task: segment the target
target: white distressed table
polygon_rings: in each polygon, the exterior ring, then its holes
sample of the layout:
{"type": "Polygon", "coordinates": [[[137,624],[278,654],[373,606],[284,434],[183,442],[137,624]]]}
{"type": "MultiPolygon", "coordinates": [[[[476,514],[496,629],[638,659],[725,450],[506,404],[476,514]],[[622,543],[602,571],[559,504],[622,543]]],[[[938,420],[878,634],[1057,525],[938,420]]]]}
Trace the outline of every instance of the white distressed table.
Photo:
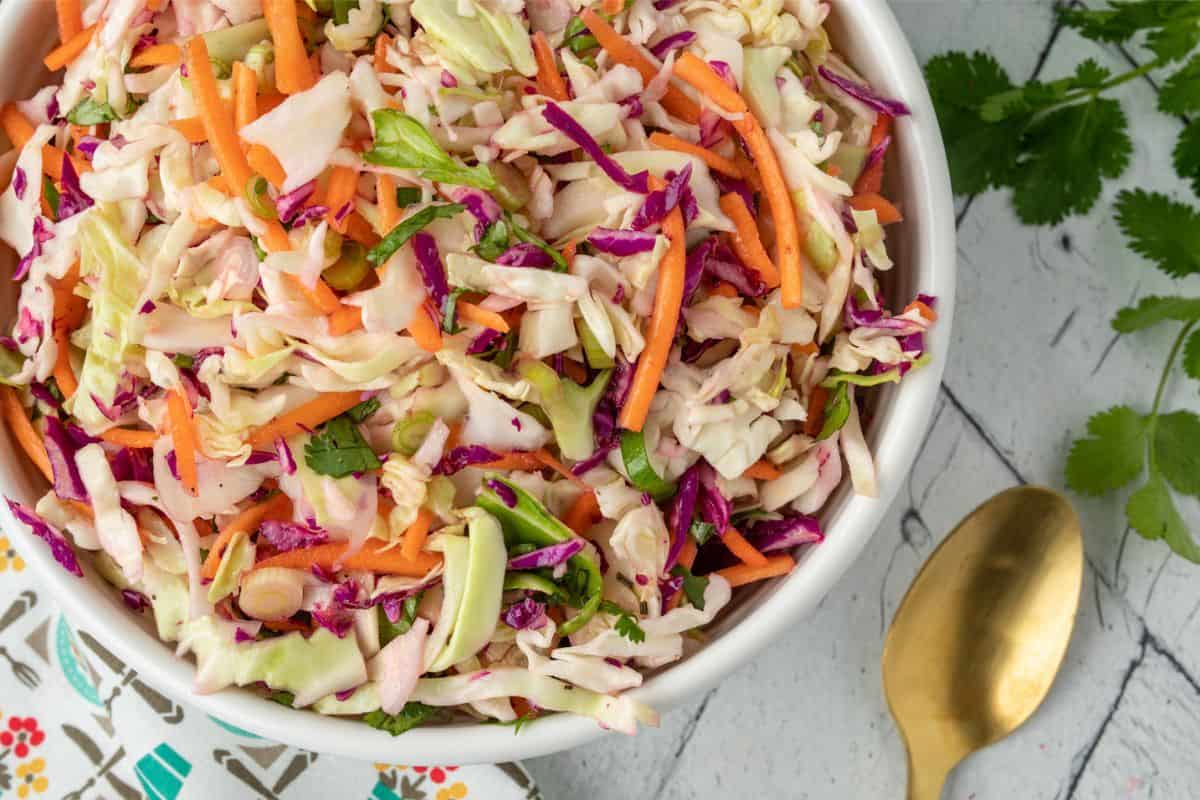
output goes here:
{"type": "MultiPolygon", "coordinates": [[[[1061,487],[1066,449],[1092,412],[1123,401],[1145,409],[1167,347],[1168,330],[1117,339],[1107,323],[1115,309],[1137,296],[1176,289],[1197,294],[1200,282],[1176,287],[1126,248],[1111,218],[1112,186],[1091,214],[1052,228],[1022,228],[999,192],[959,203],[959,290],[952,350],[931,432],[909,480],[868,549],[814,615],[717,688],[664,716],[661,727],[631,739],[612,736],[582,750],[526,762],[548,798],[658,800],[780,798],[847,800],[903,797],[905,757],[881,693],[879,661],[885,627],[919,566],[956,521],[993,493],[1023,481],[1061,487]]],[[[945,796],[954,799],[1200,798],[1200,620],[1200,570],[1125,529],[1120,500],[1076,500],[1085,528],[1088,565],[1076,634],[1059,680],[1041,710],[1015,736],[973,757],[953,774],[945,796]]],[[[893,6],[921,62],[946,49],[989,49],[1018,81],[1030,76],[1059,77],[1088,53],[1118,72],[1145,54],[1102,49],[1055,25],[1051,0],[893,0],[893,6]]],[[[1135,155],[1121,185],[1184,193],[1170,166],[1170,152],[1182,123],[1156,112],[1153,85],[1141,80],[1120,88],[1133,124],[1135,155]]],[[[1165,407],[1199,406],[1194,385],[1179,381],[1165,407]]],[[[1194,530],[1200,530],[1200,509],[1192,498],[1179,501],[1194,530]]]]}

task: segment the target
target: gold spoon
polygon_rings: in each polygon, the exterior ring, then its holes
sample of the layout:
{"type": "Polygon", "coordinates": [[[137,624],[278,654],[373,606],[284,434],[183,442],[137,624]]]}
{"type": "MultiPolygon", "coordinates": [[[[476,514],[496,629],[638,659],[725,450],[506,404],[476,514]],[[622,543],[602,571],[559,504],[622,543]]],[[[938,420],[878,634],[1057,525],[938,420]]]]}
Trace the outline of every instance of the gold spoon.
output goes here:
{"type": "Polygon", "coordinates": [[[1081,528],[1075,512],[1060,494],[1044,487],[1018,487],[996,495],[967,516],[934,552],[917,576],[894,616],[882,656],[883,687],[892,713],[907,746],[909,770],[908,800],[937,800],[950,770],[966,756],[1008,735],[1024,722],[1043,701],[1067,651],[1079,599],[1083,568],[1081,528]]]}

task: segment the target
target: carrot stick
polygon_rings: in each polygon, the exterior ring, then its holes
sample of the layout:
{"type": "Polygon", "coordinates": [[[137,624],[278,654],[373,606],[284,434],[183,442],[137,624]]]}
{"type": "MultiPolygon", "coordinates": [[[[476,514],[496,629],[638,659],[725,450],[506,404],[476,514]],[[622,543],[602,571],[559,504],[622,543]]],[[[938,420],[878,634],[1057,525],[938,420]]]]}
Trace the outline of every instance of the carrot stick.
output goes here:
{"type": "Polygon", "coordinates": [[[376,72],[381,73],[391,71],[390,65],[386,62],[386,52],[392,41],[390,36],[386,34],[380,34],[376,39],[374,47],[373,60],[373,65],[376,72]]]}
{"type": "Polygon", "coordinates": [[[789,555],[783,554],[769,557],[765,566],[753,566],[742,564],[729,567],[715,572],[730,582],[731,588],[762,580],[786,574],[794,568],[795,564],[794,559],[789,555]]]}
{"type": "Polygon", "coordinates": [[[285,438],[316,427],[357,405],[361,398],[361,392],[345,392],[323,393],[313,400],[279,416],[253,431],[246,441],[253,448],[261,447],[271,444],[278,438],[285,438]]]}
{"type": "Polygon", "coordinates": [[[601,7],[602,11],[608,15],[613,16],[619,13],[623,10],[624,4],[623,0],[602,0],[601,7]]]}
{"type": "Polygon", "coordinates": [[[802,304],[802,266],[800,250],[800,235],[794,206],[774,150],[760,124],[750,111],[741,95],[718,77],[711,67],[691,53],[684,53],[675,64],[675,73],[719,105],[727,112],[742,114],[734,123],[758,169],[776,229],[778,272],[782,293],[782,303],[785,308],[799,308],[802,304]]]}
{"type": "Polygon", "coordinates": [[[735,230],[730,235],[730,242],[737,257],[749,267],[757,271],[768,287],[773,288],[780,284],[780,275],[761,242],[756,221],[750,211],[741,195],[736,192],[730,192],[720,197],[719,203],[721,210],[735,223],[735,230]]]}
{"type": "Polygon", "coordinates": [[[694,539],[690,535],[686,537],[678,557],[678,562],[691,571],[698,553],[698,548],[694,539]]]}
{"type": "Polygon", "coordinates": [[[79,263],[77,260],[56,284],[54,288],[55,294],[55,323],[65,327],[68,331],[72,331],[80,325],[87,310],[87,301],[73,292],[74,287],[79,281],[79,263]]]}
{"type": "Polygon", "coordinates": [[[587,490],[581,492],[569,508],[563,517],[563,522],[577,535],[581,536],[601,518],[600,510],[593,490],[587,490]]]}
{"type": "Polygon", "coordinates": [[[874,193],[867,193],[853,196],[848,199],[849,205],[857,211],[866,211],[875,210],[880,225],[886,225],[902,221],[903,217],[896,207],[880,194],[874,193]]]}
{"type": "Polygon", "coordinates": [[[528,451],[515,451],[504,454],[497,460],[480,464],[482,468],[494,470],[513,471],[536,471],[541,469],[545,466],[538,458],[536,453],[528,451]]]}
{"type": "Polygon", "coordinates": [[[271,0],[264,4],[264,12],[275,48],[276,84],[281,93],[289,95],[303,91],[314,85],[315,79],[298,23],[296,0],[271,0]]]}
{"type": "Polygon", "coordinates": [[[500,314],[482,308],[474,304],[458,300],[457,305],[457,315],[459,319],[504,333],[508,333],[510,329],[509,325],[500,314]]]}
{"type": "Polygon", "coordinates": [[[540,449],[534,452],[535,457],[545,466],[551,469],[574,484],[581,489],[588,492],[592,491],[592,487],[565,467],[559,460],[554,457],[545,449],[540,449]]]}
{"type": "Polygon", "coordinates": [[[51,71],[56,71],[65,67],[77,58],[88,46],[96,30],[97,25],[92,25],[74,35],[58,47],[51,51],[43,60],[44,65],[51,71]]]}
{"type": "Polygon", "coordinates": [[[176,456],[176,463],[181,482],[188,491],[194,495],[198,487],[197,462],[198,437],[190,405],[186,397],[180,389],[173,389],[167,393],[168,422],[176,456]]]}
{"type": "Polygon", "coordinates": [[[60,42],[65,43],[71,39],[83,30],[81,5],[80,0],[57,0],[55,2],[60,42]]]}
{"type": "Polygon", "coordinates": [[[359,212],[353,210],[345,219],[344,225],[345,229],[344,234],[352,240],[369,249],[373,247],[381,241],[381,237],[359,212]]]}
{"type": "MultiPolygon", "coordinates": [[[[637,70],[642,76],[644,82],[649,83],[659,71],[658,66],[644,53],[615,31],[609,23],[591,9],[586,9],[579,14],[581,20],[613,60],[637,70]]],[[[669,85],[666,92],[660,101],[664,108],[674,116],[688,123],[695,124],[699,122],[700,106],[677,87],[669,85]]],[[[675,66],[678,70],[678,60],[675,66]]]]}
{"type": "Polygon", "coordinates": [[[169,120],[168,125],[183,135],[186,140],[190,143],[195,144],[206,142],[208,138],[208,134],[203,119],[197,116],[169,120]]]}
{"type": "Polygon", "coordinates": [[[670,245],[661,262],[653,309],[646,336],[646,346],[638,362],[627,398],[618,419],[620,427],[639,432],[643,426],[669,357],[680,314],[686,269],[685,232],[681,211],[675,207],[664,221],[662,228],[670,240],[670,245]]]}
{"type": "Polygon", "coordinates": [[[323,315],[333,314],[341,308],[341,302],[324,280],[319,278],[314,287],[308,287],[298,275],[292,274],[290,276],[294,284],[319,311],[323,315]]]}
{"type": "Polygon", "coordinates": [[[152,45],[141,50],[130,59],[128,65],[133,68],[151,67],[165,65],[176,64],[182,61],[183,55],[179,46],[172,43],[165,43],[152,45]]]}
{"type": "Polygon", "coordinates": [[[380,225],[383,230],[389,231],[399,223],[401,218],[401,211],[397,202],[395,181],[391,176],[379,174],[376,177],[376,191],[377,203],[380,213],[380,225]]]}
{"type": "Polygon", "coordinates": [[[433,513],[423,506],[418,512],[417,517],[405,531],[400,551],[403,557],[410,561],[415,561],[419,556],[426,540],[433,521],[433,513]]]}
{"type": "Polygon", "coordinates": [[[777,478],[782,474],[780,470],[765,459],[761,459],[745,470],[742,475],[743,478],[750,478],[758,480],[773,480],[777,478]]]}
{"type": "Polygon", "coordinates": [[[234,87],[234,120],[235,130],[239,131],[257,118],[257,74],[243,62],[239,61],[234,63],[232,70],[232,75],[234,87]]]}
{"type": "Polygon", "coordinates": [[[739,148],[735,152],[733,159],[733,163],[737,166],[742,178],[750,187],[753,192],[760,193],[763,191],[763,185],[757,169],[754,165],[739,148]]]}
{"type": "Polygon", "coordinates": [[[423,302],[418,305],[407,328],[409,334],[421,348],[429,352],[438,352],[442,346],[442,338],[440,329],[423,302]]]}
{"type": "Polygon", "coordinates": [[[734,528],[730,526],[720,538],[727,549],[747,565],[755,567],[762,567],[767,565],[768,561],[766,557],[756,549],[734,528]]]}
{"type": "Polygon", "coordinates": [[[803,425],[803,430],[806,436],[814,437],[819,434],[824,423],[824,409],[828,399],[828,390],[818,385],[813,387],[809,400],[806,418],[803,425]]]}
{"type": "Polygon", "coordinates": [[[65,398],[70,399],[78,389],[78,384],[70,362],[70,347],[69,336],[70,332],[64,325],[53,325],[53,334],[58,350],[52,373],[56,383],[65,398]]]}
{"type": "Polygon", "coordinates": [[[329,330],[331,336],[340,336],[355,331],[362,327],[361,308],[349,305],[341,304],[338,309],[328,316],[329,330]]]}
{"type": "MultiPolygon", "coordinates": [[[[853,187],[855,194],[880,193],[882,188],[884,165],[884,158],[880,159],[865,169],[859,176],[853,187]]],[[[880,113],[877,116],[869,138],[868,152],[879,146],[890,133],[892,119],[889,115],[880,113]]]]}
{"type": "Polygon", "coordinates": [[[327,216],[330,226],[342,233],[346,232],[346,216],[339,221],[336,213],[347,204],[353,202],[357,190],[358,178],[358,172],[352,168],[344,166],[336,166],[331,169],[325,200],[329,210],[327,216]]]}
{"type": "MultiPolygon", "coordinates": [[[[22,149],[34,134],[34,127],[17,108],[12,102],[0,106],[0,126],[12,144],[14,149],[22,149]]],[[[43,171],[55,180],[60,180],[63,157],[69,157],[62,149],[46,144],[43,148],[43,171]]],[[[90,163],[72,157],[72,162],[78,175],[90,170],[90,163]]]]}
{"type": "Polygon", "coordinates": [[[330,543],[283,552],[258,562],[253,568],[281,567],[297,569],[309,569],[316,565],[328,570],[353,569],[367,570],[377,573],[402,575],[410,577],[422,577],[443,561],[440,554],[421,552],[414,559],[407,558],[400,549],[378,539],[368,539],[356,553],[348,554],[350,544],[345,542],[330,543]]]}
{"type": "Polygon", "coordinates": [[[730,298],[740,297],[740,292],[731,284],[725,281],[721,281],[707,291],[710,296],[715,295],[730,298]]]}
{"type": "Polygon", "coordinates": [[[34,428],[19,399],[14,388],[0,385],[0,409],[11,434],[31,461],[45,477],[48,481],[53,482],[53,475],[48,455],[41,437],[34,428]]]}
{"type": "Polygon", "coordinates": [[[112,428],[98,435],[102,440],[119,446],[137,448],[152,448],[159,437],[158,433],[154,431],[137,430],[124,428],[112,428]]]}
{"type": "MultiPolygon", "coordinates": [[[[213,149],[224,176],[234,191],[243,191],[252,174],[234,128],[232,115],[222,102],[217,87],[205,40],[199,36],[194,36],[188,41],[186,50],[189,79],[192,83],[193,95],[207,134],[207,138],[213,149]]],[[[286,0],[277,0],[280,4],[286,0]]]]}
{"type": "Polygon", "coordinates": [[[805,343],[795,343],[790,346],[791,351],[798,357],[807,357],[819,352],[820,348],[813,342],[807,342],[805,343]]]}
{"type": "Polygon", "coordinates": [[[262,175],[274,188],[278,189],[286,182],[286,172],[271,150],[263,145],[255,143],[247,148],[246,155],[248,163],[253,172],[262,175]]]}
{"type": "Polygon", "coordinates": [[[201,569],[201,575],[210,579],[215,576],[225,548],[237,533],[250,533],[256,531],[261,523],[268,519],[285,519],[293,512],[290,498],[285,493],[278,493],[257,504],[242,511],[220,532],[209,551],[201,569]]]}
{"type": "Polygon", "coordinates": [[[569,97],[566,86],[559,71],[554,53],[543,31],[537,31],[532,38],[532,46],[537,66],[536,82],[540,93],[556,101],[566,101],[569,97]]]}
{"type": "Polygon", "coordinates": [[[258,98],[258,112],[260,116],[265,114],[271,111],[287,99],[287,96],[277,92],[268,92],[261,94],[258,98]]]}
{"type": "Polygon", "coordinates": [[[266,230],[261,239],[266,250],[270,252],[277,252],[286,251],[292,249],[291,242],[286,231],[277,220],[263,220],[266,230]]]}
{"type": "Polygon", "coordinates": [[[920,315],[929,322],[933,322],[938,319],[938,315],[936,311],[923,301],[915,300],[905,307],[904,314],[916,308],[920,315]]]}
{"type": "Polygon", "coordinates": [[[656,131],[650,135],[649,142],[654,145],[663,149],[689,154],[703,160],[709,168],[730,177],[739,178],[743,177],[741,170],[735,162],[699,145],[660,131],[656,131]]]}

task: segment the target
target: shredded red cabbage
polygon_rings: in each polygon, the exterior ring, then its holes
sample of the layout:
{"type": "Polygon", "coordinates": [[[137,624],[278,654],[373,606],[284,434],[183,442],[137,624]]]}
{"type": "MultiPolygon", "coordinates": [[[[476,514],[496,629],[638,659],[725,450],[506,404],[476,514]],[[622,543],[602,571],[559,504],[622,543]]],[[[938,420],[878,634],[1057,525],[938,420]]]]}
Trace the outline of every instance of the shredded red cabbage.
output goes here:
{"type": "Polygon", "coordinates": [[[284,474],[289,475],[295,474],[297,467],[295,459],[286,441],[283,437],[276,437],[274,444],[276,455],[284,474]]]}
{"type": "Polygon", "coordinates": [[[124,603],[130,610],[140,613],[144,611],[151,606],[150,602],[144,594],[135,590],[126,588],[122,590],[120,594],[124,603]]]}
{"type": "Polygon", "coordinates": [[[471,342],[466,351],[467,355],[477,355],[486,352],[496,346],[498,340],[503,339],[503,334],[491,328],[486,328],[471,342]]]}
{"type": "Polygon", "coordinates": [[[10,499],[5,498],[8,506],[14,517],[20,522],[30,527],[33,533],[44,541],[50,549],[52,555],[57,563],[70,573],[78,577],[83,577],[83,573],[79,565],[74,551],[64,536],[51,526],[31,509],[10,499]]]}
{"type": "Polygon", "coordinates": [[[622,257],[653,250],[657,239],[657,235],[638,230],[620,230],[602,227],[597,227],[588,235],[587,240],[596,250],[622,257]]]}
{"type": "Polygon", "coordinates": [[[55,416],[48,414],[45,418],[45,447],[52,471],[54,492],[62,499],[89,502],[89,497],[75,461],[75,454],[79,448],[72,439],[63,423],[55,416]]]}
{"type": "Polygon", "coordinates": [[[495,263],[507,266],[545,268],[553,265],[553,261],[550,256],[535,244],[527,242],[521,242],[510,247],[496,259],[495,263]]]}
{"type": "Polygon", "coordinates": [[[504,611],[502,618],[505,624],[516,630],[531,629],[539,629],[545,626],[547,617],[545,605],[529,597],[525,598],[511,605],[504,611]]]}
{"type": "Polygon", "coordinates": [[[123,447],[109,459],[114,478],[118,481],[132,481],[148,483],[154,483],[151,451],[147,448],[135,448],[123,447]]]}
{"type": "Polygon", "coordinates": [[[717,484],[717,476],[715,470],[703,459],[700,463],[699,475],[701,490],[699,497],[700,515],[704,521],[713,525],[721,536],[729,526],[729,521],[732,511],[732,505],[721,493],[717,484]]]}
{"type": "Polygon", "coordinates": [[[315,546],[327,542],[329,537],[326,531],[303,526],[297,523],[279,520],[264,520],[259,527],[259,534],[278,551],[282,552],[315,546]]]}
{"type": "MultiPolygon", "coordinates": [[[[575,464],[571,468],[571,474],[578,476],[582,476],[597,466],[604,462],[610,452],[615,449],[618,443],[614,436],[610,441],[600,445],[591,455],[575,464]]],[[[609,434],[611,437],[611,430],[609,434]]]]}
{"type": "Polygon", "coordinates": [[[234,635],[234,641],[238,644],[256,641],[256,637],[250,634],[241,627],[239,626],[235,628],[234,635]]]}
{"type": "Polygon", "coordinates": [[[523,570],[554,567],[564,563],[583,549],[584,543],[582,539],[572,539],[547,546],[528,553],[510,558],[507,565],[509,570],[523,570]]]}
{"type": "Polygon", "coordinates": [[[825,80],[874,110],[892,117],[909,115],[911,111],[905,104],[897,100],[882,97],[869,88],[830,70],[823,65],[818,67],[818,74],[825,80]]]}
{"type": "Polygon", "coordinates": [[[671,538],[670,546],[665,564],[665,571],[669,572],[676,562],[689,533],[700,491],[700,461],[685,471],[678,481],[676,493],[669,511],[671,538]]]}
{"type": "Polygon", "coordinates": [[[467,445],[453,448],[441,458],[433,470],[434,475],[452,475],[473,464],[486,463],[497,461],[501,457],[491,450],[481,445],[467,445]]]}
{"type": "Polygon", "coordinates": [[[711,173],[720,190],[721,194],[726,194],[732,192],[739,194],[752,214],[755,212],[755,203],[753,191],[747,183],[741,179],[726,176],[714,171],[711,173]]]}
{"type": "Polygon", "coordinates": [[[476,218],[475,237],[477,241],[482,239],[488,228],[501,218],[502,209],[491,195],[481,189],[469,187],[455,187],[450,193],[450,199],[465,206],[470,213],[476,218]]]}
{"type": "Polygon", "coordinates": [[[510,486],[500,481],[493,479],[489,479],[485,481],[485,486],[495,492],[508,508],[515,508],[517,504],[518,500],[516,493],[510,486]]]}
{"type": "Polygon", "coordinates": [[[629,191],[644,194],[649,193],[649,173],[644,171],[631,176],[613,159],[604,151],[596,140],[573,118],[557,104],[550,102],[543,111],[544,119],[587,153],[610,179],[623,188],[629,191]]]}
{"type": "Polygon", "coordinates": [[[77,172],[71,159],[68,155],[64,154],[60,182],[61,187],[57,215],[57,220],[62,221],[84,211],[95,203],[81,188],[77,172]]]}
{"type": "Polygon", "coordinates": [[[42,338],[44,327],[42,321],[36,319],[26,306],[22,306],[20,310],[18,321],[16,328],[17,340],[20,343],[24,343],[34,339],[42,338]]]}
{"type": "Polygon", "coordinates": [[[691,43],[696,38],[696,34],[692,31],[683,31],[671,35],[650,46],[650,51],[658,60],[663,60],[670,51],[685,47],[691,43]]]}
{"type": "Polygon", "coordinates": [[[631,224],[633,230],[640,231],[663,220],[681,201],[692,175],[692,163],[690,162],[675,175],[668,173],[668,183],[664,189],[651,192],[637,212],[631,224]]]}
{"type": "Polygon", "coordinates": [[[55,237],[42,216],[36,216],[33,222],[32,234],[33,242],[30,249],[20,260],[13,276],[13,281],[20,281],[25,278],[34,259],[42,256],[42,245],[55,237]]]}
{"type": "Polygon", "coordinates": [[[458,82],[454,75],[447,70],[443,69],[440,78],[440,83],[443,88],[455,88],[458,86],[458,82]]]}
{"type": "Polygon", "coordinates": [[[286,193],[280,194],[276,199],[275,203],[277,213],[281,222],[291,223],[300,212],[308,198],[312,196],[316,189],[316,183],[314,179],[286,193]]]}
{"type": "Polygon", "coordinates": [[[444,268],[441,260],[436,241],[431,235],[422,231],[414,234],[411,241],[415,252],[418,269],[430,298],[438,308],[441,308],[449,294],[449,288],[444,268]]]}
{"type": "Polygon", "coordinates": [[[14,171],[12,182],[15,196],[19,199],[23,199],[27,186],[27,177],[24,169],[18,166],[14,171]]]}
{"type": "Polygon", "coordinates": [[[746,531],[746,537],[755,548],[764,553],[782,550],[790,550],[799,545],[823,541],[824,536],[817,519],[803,515],[795,515],[784,519],[755,521],[746,531]]]}

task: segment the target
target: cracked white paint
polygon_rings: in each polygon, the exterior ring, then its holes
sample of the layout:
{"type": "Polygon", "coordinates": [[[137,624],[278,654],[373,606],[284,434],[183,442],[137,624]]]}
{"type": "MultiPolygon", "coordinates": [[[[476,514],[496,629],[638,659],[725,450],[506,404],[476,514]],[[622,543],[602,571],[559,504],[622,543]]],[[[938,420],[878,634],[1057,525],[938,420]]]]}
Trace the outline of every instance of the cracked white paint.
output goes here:
{"type": "MultiPolygon", "coordinates": [[[[1114,339],[1108,320],[1130,297],[1181,290],[1125,249],[1111,219],[1111,199],[1122,185],[1182,193],[1170,167],[1170,151],[1181,124],[1156,112],[1150,87],[1136,82],[1119,90],[1135,129],[1133,162],[1121,184],[1109,187],[1092,214],[1046,230],[1021,227],[998,192],[960,203],[958,324],[934,428],[908,482],[868,550],[812,617],[711,693],[664,716],[662,728],[631,739],[611,736],[585,749],[527,762],[549,798],[668,800],[746,798],[874,799],[902,797],[905,759],[880,690],[879,660],[883,629],[919,566],[954,523],[987,497],[1022,480],[1061,487],[1064,453],[1090,413],[1118,402],[1147,405],[1165,348],[1167,332],[1114,339]]],[[[957,770],[944,797],[978,800],[1044,800],[1200,797],[1200,686],[1200,568],[1167,556],[1163,545],[1124,535],[1122,499],[1078,501],[1085,528],[1089,563],[1076,633],[1062,673],[1044,707],[1014,736],[977,755],[957,770]]],[[[1064,30],[1052,41],[1052,3],[1045,0],[893,0],[894,9],[922,61],[945,49],[989,49],[1017,79],[1026,79],[1042,64],[1042,77],[1056,78],[1088,54],[1116,70],[1127,68],[1119,51],[1105,52],[1064,30]]],[[[1200,408],[1193,384],[1177,384],[1168,403],[1200,408]]],[[[1190,498],[1180,504],[1194,531],[1200,529],[1200,507],[1190,498]]]]}

